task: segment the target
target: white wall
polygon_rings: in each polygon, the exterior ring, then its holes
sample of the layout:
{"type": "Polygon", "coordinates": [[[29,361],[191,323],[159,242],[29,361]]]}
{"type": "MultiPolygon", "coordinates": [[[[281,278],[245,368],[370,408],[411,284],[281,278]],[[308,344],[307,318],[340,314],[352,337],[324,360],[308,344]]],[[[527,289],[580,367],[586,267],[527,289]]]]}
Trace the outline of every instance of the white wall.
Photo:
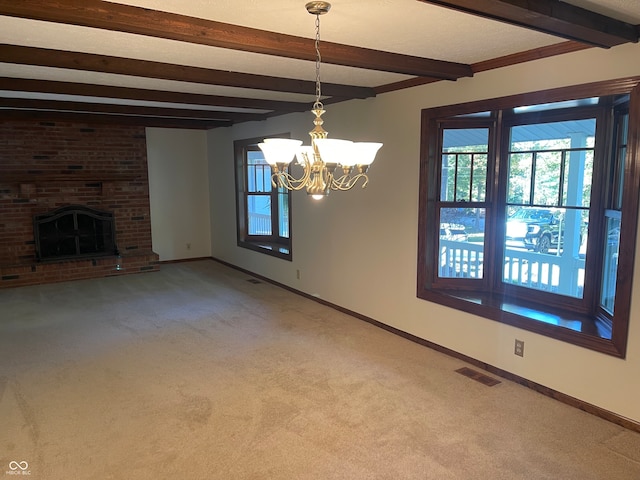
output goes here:
{"type": "MultiPolygon", "coordinates": [[[[636,421],[640,422],[640,304],[633,302],[627,356],[623,360],[418,299],[416,291],[420,109],[640,74],[640,43],[606,50],[594,49],[476,74],[474,78],[432,84],[381,95],[374,99],[352,101],[328,106],[324,125],[332,137],[382,141],[384,145],[370,172],[370,184],[366,189],[335,193],[318,203],[298,191],[293,198],[293,261],[289,262],[236,247],[232,140],[290,131],[293,137],[307,140],[313,116],[309,113],[275,117],[265,122],[242,124],[232,128],[211,131],[208,135],[212,209],[212,248],[213,256],[270,278],[456,351],[636,421]],[[513,355],[515,337],[526,341],[525,358],[513,355]],[[296,280],[296,270],[300,270],[301,278],[296,280]]],[[[640,292],[640,278],[634,282],[634,299],[640,292]]]]}
{"type": "Polygon", "coordinates": [[[206,133],[202,131],[155,128],[146,128],[153,251],[158,253],[161,261],[205,257],[211,256],[210,213],[206,133]]]}

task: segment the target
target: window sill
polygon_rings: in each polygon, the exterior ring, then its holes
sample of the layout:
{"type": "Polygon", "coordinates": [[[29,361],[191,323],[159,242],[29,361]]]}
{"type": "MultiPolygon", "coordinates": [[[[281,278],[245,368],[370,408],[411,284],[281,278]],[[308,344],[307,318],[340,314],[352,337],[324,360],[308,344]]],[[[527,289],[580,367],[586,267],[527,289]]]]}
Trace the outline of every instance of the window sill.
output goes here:
{"type": "Polygon", "coordinates": [[[510,325],[613,356],[622,357],[623,353],[613,344],[611,327],[601,319],[552,307],[542,310],[539,305],[529,303],[524,300],[510,297],[497,295],[491,296],[475,292],[432,290],[422,290],[417,297],[459,310],[510,325]]]}
{"type": "Polygon", "coordinates": [[[290,261],[292,260],[292,255],[290,247],[280,244],[262,241],[239,241],[237,246],[261,253],[290,261]]]}

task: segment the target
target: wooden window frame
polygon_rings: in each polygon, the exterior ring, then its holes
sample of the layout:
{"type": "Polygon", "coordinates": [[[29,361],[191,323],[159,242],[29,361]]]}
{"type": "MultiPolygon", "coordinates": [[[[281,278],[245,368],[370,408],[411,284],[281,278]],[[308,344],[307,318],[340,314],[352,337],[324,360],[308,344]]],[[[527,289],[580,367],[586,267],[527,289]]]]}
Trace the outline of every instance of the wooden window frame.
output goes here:
{"type": "MultiPolygon", "coordinates": [[[[291,192],[286,192],[289,223],[289,237],[280,237],[279,228],[279,191],[273,187],[270,193],[271,201],[271,235],[249,235],[248,228],[247,199],[249,194],[248,190],[247,167],[247,152],[259,150],[258,144],[268,137],[261,137],[238,140],[234,141],[235,180],[236,202],[237,246],[268,255],[292,261],[292,225],[291,192]]],[[[288,138],[289,134],[281,134],[273,136],[279,138],[288,138]]]]}
{"type": "MultiPolygon", "coordinates": [[[[418,240],[417,294],[419,298],[500,322],[613,356],[625,358],[629,324],[638,213],[638,192],[640,188],[640,77],[627,78],[543,91],[422,110],[418,240]],[[440,161],[438,149],[438,122],[442,119],[449,119],[479,112],[502,112],[516,107],[616,95],[629,95],[629,117],[627,150],[624,164],[625,174],[622,195],[622,223],[620,231],[619,256],[625,260],[618,263],[615,314],[609,320],[596,312],[595,306],[587,313],[558,305],[530,302],[529,296],[510,288],[500,291],[495,288],[495,278],[486,280],[493,283],[485,290],[474,291],[461,282],[448,278],[449,288],[441,288],[437,285],[434,265],[437,224],[435,208],[426,205],[433,205],[439,192],[439,180],[436,167],[440,161]],[[566,328],[559,325],[564,320],[580,323],[580,328],[566,328]],[[560,319],[559,324],[540,320],[538,316],[560,319]],[[461,286],[455,290],[450,287],[461,286]]],[[[487,172],[487,190],[497,194],[504,191],[503,179],[499,179],[500,169],[496,166],[494,172],[487,172]]],[[[500,247],[496,247],[487,252],[489,269],[498,261],[500,247]]],[[[495,148],[498,159],[505,142],[498,140],[496,145],[490,145],[489,149],[495,148]]],[[[604,239],[591,242],[588,250],[604,246],[604,239]]],[[[494,215],[493,231],[499,231],[499,215],[494,215]]],[[[591,261],[597,262],[601,255],[591,254],[591,261]]],[[[603,192],[597,192],[602,203],[603,192]]]]}

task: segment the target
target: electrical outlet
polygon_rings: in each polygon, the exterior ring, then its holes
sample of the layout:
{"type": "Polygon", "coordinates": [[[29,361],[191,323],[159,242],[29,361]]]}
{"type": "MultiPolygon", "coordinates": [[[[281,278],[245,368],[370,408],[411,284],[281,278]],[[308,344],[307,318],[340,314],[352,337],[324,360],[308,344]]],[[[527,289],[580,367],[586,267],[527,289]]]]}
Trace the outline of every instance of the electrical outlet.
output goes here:
{"type": "Polygon", "coordinates": [[[524,357],[524,341],[516,339],[515,341],[515,345],[514,354],[521,357],[524,357]]]}
{"type": "Polygon", "coordinates": [[[186,243],[186,247],[188,251],[189,250],[191,249],[191,243],[186,243]]]}
{"type": "Polygon", "coordinates": [[[296,270],[296,277],[299,281],[300,279],[300,270],[298,270],[300,269],[296,270]]]}

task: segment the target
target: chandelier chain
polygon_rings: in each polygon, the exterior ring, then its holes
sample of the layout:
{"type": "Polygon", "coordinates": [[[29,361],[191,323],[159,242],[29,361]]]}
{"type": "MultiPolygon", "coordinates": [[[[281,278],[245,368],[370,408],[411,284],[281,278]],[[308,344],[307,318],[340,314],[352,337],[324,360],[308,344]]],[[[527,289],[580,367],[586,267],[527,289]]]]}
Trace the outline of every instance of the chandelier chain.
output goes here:
{"type": "Polygon", "coordinates": [[[314,109],[322,109],[323,105],[320,99],[321,97],[320,65],[321,64],[320,41],[320,14],[316,14],[316,20],[315,24],[316,28],[315,47],[316,55],[316,100],[314,104],[314,109]]]}

